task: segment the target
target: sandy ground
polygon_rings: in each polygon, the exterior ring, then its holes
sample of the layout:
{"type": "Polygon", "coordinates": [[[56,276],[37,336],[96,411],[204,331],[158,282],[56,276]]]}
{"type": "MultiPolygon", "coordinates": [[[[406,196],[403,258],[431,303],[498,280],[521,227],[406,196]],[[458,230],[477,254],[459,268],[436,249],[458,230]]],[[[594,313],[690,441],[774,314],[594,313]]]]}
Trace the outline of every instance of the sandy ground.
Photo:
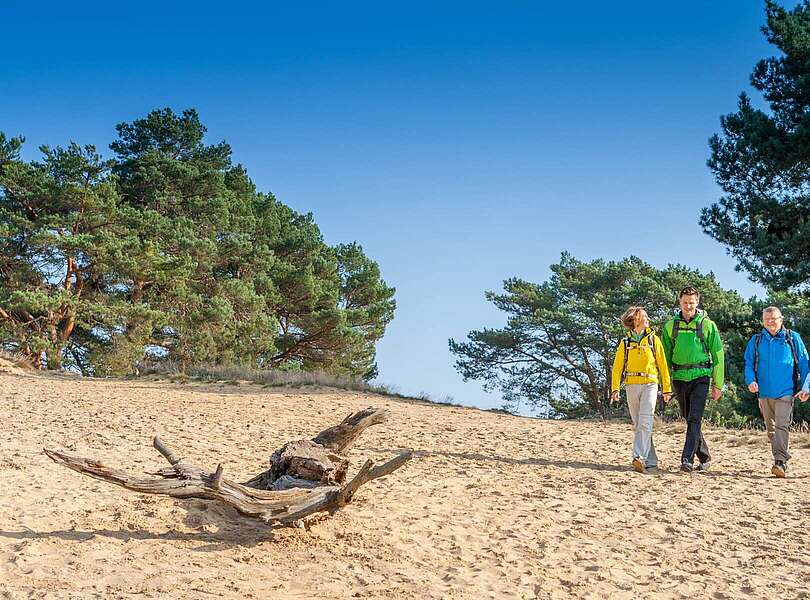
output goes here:
{"type": "Polygon", "coordinates": [[[810,598],[810,451],[807,439],[795,439],[792,477],[781,481],[769,477],[769,448],[762,432],[707,431],[717,465],[710,473],[686,475],[676,472],[684,425],[660,425],[654,434],[664,466],[658,474],[637,474],[629,469],[631,431],[629,424],[547,422],[461,408],[414,403],[350,392],[236,385],[104,380],[36,376],[0,370],[0,598],[646,598],[810,598]],[[239,481],[263,470],[269,453],[288,439],[309,437],[358,408],[386,405],[393,413],[391,424],[368,429],[352,453],[352,470],[367,457],[382,461],[406,446],[415,450],[416,458],[393,475],[362,487],[354,502],[333,517],[315,520],[308,531],[291,528],[272,530],[209,502],[141,495],[82,476],[53,463],[40,451],[44,446],[67,449],[137,473],[164,466],[149,442],[155,432],[191,462],[212,468],[222,460],[228,476],[239,481]]]}

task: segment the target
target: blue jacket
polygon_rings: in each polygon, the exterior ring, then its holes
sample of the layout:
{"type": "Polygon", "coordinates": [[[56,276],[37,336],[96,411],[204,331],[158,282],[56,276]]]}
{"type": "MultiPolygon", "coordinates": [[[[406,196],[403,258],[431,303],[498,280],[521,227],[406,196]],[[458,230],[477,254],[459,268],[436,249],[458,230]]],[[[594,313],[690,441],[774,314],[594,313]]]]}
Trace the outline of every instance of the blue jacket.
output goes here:
{"type": "MultiPolygon", "coordinates": [[[[756,335],[751,338],[747,344],[744,357],[745,365],[744,375],[746,386],[755,381],[759,383],[759,397],[776,398],[793,395],[793,376],[794,362],[793,355],[786,339],[786,331],[783,327],[774,337],[764,327],[760,334],[757,376],[754,375],[754,352],[756,335]]],[[[808,363],[808,352],[798,332],[792,331],[791,333],[798,358],[799,374],[799,387],[806,387],[808,374],[810,370],[808,363]]]]}

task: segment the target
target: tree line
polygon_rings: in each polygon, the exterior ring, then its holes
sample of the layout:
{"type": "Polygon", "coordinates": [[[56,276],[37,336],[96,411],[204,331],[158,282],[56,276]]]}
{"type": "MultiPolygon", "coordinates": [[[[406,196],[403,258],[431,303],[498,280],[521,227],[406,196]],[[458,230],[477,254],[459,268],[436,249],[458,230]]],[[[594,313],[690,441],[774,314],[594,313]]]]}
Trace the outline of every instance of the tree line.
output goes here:
{"type": "Polygon", "coordinates": [[[205,144],[205,129],[196,111],[163,109],[116,127],[118,137],[110,146],[114,156],[105,158],[92,146],[41,147],[41,160],[26,161],[21,158],[24,137],[0,137],[0,346],[26,355],[34,365],[50,369],[73,368],[89,375],[120,375],[132,372],[145,357],[176,361],[182,365],[221,363],[266,368],[319,370],[338,375],[369,379],[376,375],[375,346],[395,312],[394,290],[382,279],[379,267],[356,242],[328,246],[311,214],[300,214],[268,193],[258,192],[243,166],[233,163],[228,143],[205,144]]]}
{"type": "MultiPolygon", "coordinates": [[[[742,357],[746,340],[761,327],[760,310],[771,303],[781,307],[789,325],[808,340],[810,335],[810,2],[805,0],[789,11],[771,0],[765,2],[766,22],[761,31],[780,54],[759,61],[751,74],[751,86],[761,94],[769,110],[756,109],[747,94],[741,93],[736,111],[721,118],[721,132],[710,138],[708,166],[725,195],[701,212],[699,224],[706,233],[725,245],[742,270],[768,290],[766,299],[742,299],[736,292],[722,289],[713,275],[676,264],[659,270],[634,256],[618,262],[582,262],[565,253],[547,281],[539,285],[515,278],[504,281],[504,293],[487,292],[486,297],[508,315],[505,328],[471,331],[466,342],[449,341],[450,349],[457,357],[456,368],[465,380],[481,380],[488,389],[501,391],[508,407],[514,408],[521,403],[548,408],[551,415],[572,416],[607,412],[608,379],[613,352],[623,332],[617,317],[631,304],[646,306],[654,326],[661,327],[676,305],[676,291],[689,284],[701,290],[701,304],[717,324],[726,345],[726,376],[729,388],[719,402],[709,404],[706,417],[720,423],[741,424],[760,417],[756,402],[743,386],[742,357]]],[[[796,412],[799,419],[810,421],[810,409],[803,405],[796,412]]]]}

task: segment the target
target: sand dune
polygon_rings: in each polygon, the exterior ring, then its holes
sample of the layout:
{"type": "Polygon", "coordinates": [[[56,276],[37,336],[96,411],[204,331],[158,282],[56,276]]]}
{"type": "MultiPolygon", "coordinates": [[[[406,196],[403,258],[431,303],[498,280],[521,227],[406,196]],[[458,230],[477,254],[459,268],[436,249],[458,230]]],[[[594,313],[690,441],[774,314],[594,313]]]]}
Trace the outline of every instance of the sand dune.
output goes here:
{"type": "Polygon", "coordinates": [[[810,450],[806,438],[794,444],[793,476],[782,481],[769,477],[769,451],[763,434],[709,430],[707,436],[718,466],[707,474],[683,475],[676,471],[683,425],[659,425],[654,434],[664,466],[658,474],[639,475],[629,470],[630,428],[627,424],[546,422],[468,409],[404,402],[384,397],[325,389],[313,390],[38,376],[0,369],[0,598],[615,598],[810,598],[810,450]],[[386,406],[394,413],[390,425],[368,429],[353,452],[352,470],[367,456],[381,461],[405,446],[415,449],[416,458],[393,475],[363,487],[352,504],[334,516],[313,521],[309,530],[267,528],[211,503],[140,495],[81,476],[51,462],[40,450],[46,446],[65,448],[137,472],[164,466],[149,442],[155,432],[200,467],[224,462],[228,476],[238,480],[261,471],[270,452],[289,439],[310,436],[354,410],[371,405],[386,406]]]}

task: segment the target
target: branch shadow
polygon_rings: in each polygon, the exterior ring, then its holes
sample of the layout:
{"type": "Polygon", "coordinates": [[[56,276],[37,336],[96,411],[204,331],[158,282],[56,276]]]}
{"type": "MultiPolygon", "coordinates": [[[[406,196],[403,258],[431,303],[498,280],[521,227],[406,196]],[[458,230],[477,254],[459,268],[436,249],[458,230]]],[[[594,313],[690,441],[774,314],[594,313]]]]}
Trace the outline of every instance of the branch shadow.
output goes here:
{"type": "Polygon", "coordinates": [[[133,540],[156,540],[201,542],[207,544],[193,549],[198,552],[216,551],[236,547],[253,547],[265,542],[274,542],[271,532],[263,535],[244,536],[220,535],[220,533],[200,532],[174,532],[158,533],[145,530],[103,529],[85,531],[77,530],[68,530],[36,531],[31,530],[13,531],[6,531],[0,530],[0,538],[23,540],[31,540],[53,538],[76,542],[86,542],[98,537],[105,537],[126,542],[133,540]]]}
{"type": "Polygon", "coordinates": [[[234,547],[254,547],[267,542],[275,542],[274,532],[270,526],[251,518],[242,516],[236,511],[227,507],[222,507],[213,502],[193,500],[179,505],[188,512],[183,521],[188,526],[195,529],[201,529],[207,525],[213,525],[217,527],[216,531],[175,531],[157,532],[144,529],[118,529],[68,530],[36,531],[29,528],[19,531],[0,531],[0,538],[24,540],[55,538],[76,542],[87,542],[99,536],[126,542],[133,540],[157,540],[199,542],[204,545],[193,548],[196,552],[220,551],[234,547]]]}

